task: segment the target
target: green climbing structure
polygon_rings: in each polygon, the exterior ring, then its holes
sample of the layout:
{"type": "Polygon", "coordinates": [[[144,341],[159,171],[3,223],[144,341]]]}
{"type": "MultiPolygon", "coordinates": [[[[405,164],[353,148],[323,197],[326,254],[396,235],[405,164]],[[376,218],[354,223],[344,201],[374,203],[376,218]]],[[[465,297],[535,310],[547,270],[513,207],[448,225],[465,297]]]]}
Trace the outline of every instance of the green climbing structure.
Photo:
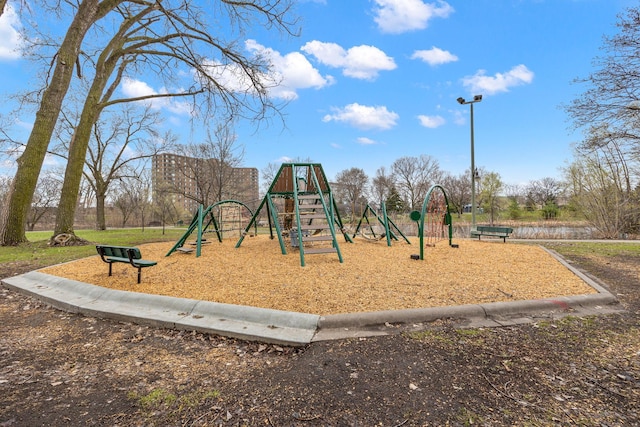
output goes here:
{"type": "Polygon", "coordinates": [[[321,165],[317,163],[283,163],[280,168],[261,203],[237,243],[236,248],[240,246],[248,230],[257,223],[258,217],[262,210],[266,208],[270,237],[274,239],[274,230],[278,238],[282,254],[287,254],[283,233],[288,233],[292,247],[298,247],[301,266],[305,266],[305,255],[316,254],[336,254],[341,263],[343,260],[336,236],[340,232],[347,242],[353,242],[344,228],[328,181],[321,165]]]}

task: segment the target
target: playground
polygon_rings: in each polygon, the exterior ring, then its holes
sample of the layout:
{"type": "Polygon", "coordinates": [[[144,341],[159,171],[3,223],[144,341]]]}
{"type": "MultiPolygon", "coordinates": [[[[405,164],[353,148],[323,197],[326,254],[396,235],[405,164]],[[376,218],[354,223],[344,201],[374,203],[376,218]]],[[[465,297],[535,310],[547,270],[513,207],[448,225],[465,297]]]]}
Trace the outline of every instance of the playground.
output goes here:
{"type": "Polygon", "coordinates": [[[417,239],[410,239],[413,243],[397,242],[388,247],[384,240],[375,242],[357,237],[350,243],[341,244],[344,260],[343,264],[329,254],[314,257],[305,267],[300,267],[298,255],[292,247],[287,255],[280,254],[277,240],[271,240],[267,234],[246,238],[241,246],[235,249],[235,239],[216,240],[203,246],[201,256],[197,258],[194,253],[177,253],[165,257],[171,243],[156,243],[139,246],[144,258],[158,261],[157,265],[143,270],[141,284],[136,283],[136,270],[127,264],[113,264],[113,276],[109,277],[107,265],[97,256],[43,269],[44,273],[115,289],[323,315],[331,314],[459,305],[503,301],[513,301],[595,293],[592,289],[546,251],[538,246],[466,239],[457,240],[459,247],[451,248],[446,240],[425,249],[425,260],[411,260],[411,255],[418,252],[417,239]]]}
{"type": "MultiPolygon", "coordinates": [[[[439,319],[424,330],[390,336],[316,342],[302,349],[249,342],[183,330],[175,331],[58,312],[31,298],[5,290],[1,293],[7,365],[2,378],[11,412],[33,425],[47,421],[121,424],[125,418],[132,424],[155,424],[232,425],[342,425],[379,424],[382,416],[388,425],[411,425],[428,419],[433,425],[464,424],[518,425],[554,419],[554,424],[631,423],[638,419],[637,391],[632,378],[637,378],[637,255],[605,249],[576,256],[561,242],[556,245],[576,267],[609,283],[628,311],[597,317],[540,318],[535,323],[497,328],[458,330],[448,318],[439,319]],[[438,404],[439,411],[423,411],[425,399],[438,404]],[[224,390],[218,399],[210,390],[224,390]],[[194,406],[171,403],[195,401],[194,406]]],[[[389,240],[393,227],[347,235],[331,211],[331,195],[309,195],[308,187],[300,193],[286,188],[267,201],[271,229],[255,236],[248,225],[239,237],[207,231],[209,216],[197,215],[196,225],[175,244],[170,242],[139,245],[141,256],[150,263],[137,284],[138,270],[123,262],[113,263],[113,276],[98,255],[40,270],[46,273],[114,289],[319,314],[348,313],[548,298],[562,310],[562,301],[553,297],[596,293],[561,261],[540,246],[496,239],[446,239],[447,213],[440,204],[412,216],[422,237],[389,240]],[[319,239],[321,229],[329,232],[331,238],[319,239]],[[281,219],[292,228],[279,228],[281,219]]],[[[130,293],[132,302],[149,300],[130,293]]],[[[12,276],[34,269],[26,268],[5,276],[12,276]]],[[[380,210],[364,220],[373,222],[380,210]]]]}
{"type": "Polygon", "coordinates": [[[411,218],[416,224],[416,237],[409,239],[388,217],[383,202],[378,212],[369,205],[353,231],[343,224],[328,181],[320,164],[292,164],[282,164],[260,206],[253,212],[241,202],[223,201],[205,208],[200,206],[182,237],[173,245],[162,243],[144,245],[139,248],[98,248],[101,255],[45,269],[45,273],[113,289],[320,315],[436,307],[551,298],[597,293],[544,248],[531,245],[506,243],[505,239],[484,241],[463,239],[453,244],[447,196],[443,187],[435,185],[428,191],[421,211],[411,212],[411,218]],[[265,210],[269,229],[258,234],[258,214],[265,210]],[[134,256],[144,268],[132,268],[134,256]],[[106,249],[114,262],[107,265],[106,249]],[[235,231],[227,227],[235,223],[235,231]]]}

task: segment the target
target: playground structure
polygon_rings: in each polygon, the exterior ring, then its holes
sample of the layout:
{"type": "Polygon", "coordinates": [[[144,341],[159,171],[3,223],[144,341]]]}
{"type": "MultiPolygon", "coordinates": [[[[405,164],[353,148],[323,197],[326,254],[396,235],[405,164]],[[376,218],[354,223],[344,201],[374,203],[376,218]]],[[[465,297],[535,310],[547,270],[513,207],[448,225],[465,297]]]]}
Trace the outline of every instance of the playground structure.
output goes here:
{"type": "MultiPolygon", "coordinates": [[[[253,218],[253,213],[249,207],[240,201],[234,200],[224,200],[215,203],[204,209],[203,205],[199,205],[198,209],[186,231],[183,235],[169,251],[166,255],[167,257],[177,250],[181,252],[189,253],[193,251],[193,248],[184,248],[184,244],[194,231],[197,232],[195,242],[195,249],[197,258],[201,255],[201,246],[207,240],[203,238],[205,233],[210,232],[215,234],[219,242],[222,242],[223,237],[230,232],[237,231],[238,235],[249,230],[244,228],[244,218],[253,218]]],[[[257,234],[257,224],[254,232],[257,234]]]]}
{"type": "Polygon", "coordinates": [[[420,245],[420,250],[419,259],[424,261],[424,246],[434,246],[437,242],[448,238],[450,246],[455,247],[452,244],[452,221],[447,196],[444,188],[439,185],[434,185],[428,191],[423,204],[421,211],[412,211],[410,215],[411,219],[417,222],[420,245]]]}
{"type": "MultiPolygon", "coordinates": [[[[290,237],[290,247],[299,249],[301,267],[306,265],[305,254],[336,254],[342,264],[343,258],[337,240],[337,234],[341,232],[346,242],[353,243],[352,239],[344,227],[328,181],[321,165],[317,163],[283,163],[277,173],[267,192],[255,212],[242,202],[234,200],[219,201],[205,209],[200,205],[187,230],[165,256],[177,251],[188,253],[193,252],[194,248],[184,248],[187,239],[196,231],[195,247],[196,257],[200,256],[203,243],[209,243],[203,237],[206,232],[213,232],[221,243],[225,232],[238,231],[239,239],[234,247],[239,248],[249,231],[254,226],[254,235],[258,234],[258,219],[262,210],[266,208],[270,239],[277,235],[282,255],[287,254],[284,236],[290,237]],[[249,221],[243,226],[243,220],[250,217],[249,221]]],[[[424,260],[424,246],[432,246],[448,237],[450,246],[457,246],[452,244],[452,223],[445,189],[439,185],[434,185],[428,190],[421,211],[411,211],[410,218],[417,223],[420,248],[419,260],[424,260]]],[[[385,202],[380,203],[381,216],[368,203],[352,236],[359,234],[369,240],[380,240],[386,237],[387,246],[391,246],[391,239],[399,241],[399,234],[408,245],[412,243],[387,214],[385,202]],[[379,229],[376,235],[376,225],[379,229]]]]}
{"type": "Polygon", "coordinates": [[[236,249],[240,246],[249,229],[257,224],[258,216],[266,207],[270,238],[274,239],[274,229],[279,241],[282,254],[287,254],[283,233],[287,233],[291,241],[291,247],[298,247],[301,266],[305,266],[305,255],[314,254],[336,254],[342,264],[343,259],[336,237],[337,233],[342,233],[346,242],[353,242],[344,228],[328,181],[321,165],[317,163],[283,163],[280,168],[262,201],[237,242],[236,249]]]}
{"type": "Polygon", "coordinates": [[[359,221],[352,237],[355,237],[360,232],[361,236],[369,240],[381,240],[382,238],[386,238],[387,246],[391,246],[391,240],[399,240],[396,234],[397,233],[402,236],[406,243],[411,244],[409,240],[389,217],[388,217],[385,203],[381,201],[380,205],[382,217],[368,204],[366,206],[362,216],[359,221]],[[378,224],[372,224],[368,214],[371,214],[378,224]],[[376,225],[384,230],[378,230],[378,235],[376,235],[376,225]]]}

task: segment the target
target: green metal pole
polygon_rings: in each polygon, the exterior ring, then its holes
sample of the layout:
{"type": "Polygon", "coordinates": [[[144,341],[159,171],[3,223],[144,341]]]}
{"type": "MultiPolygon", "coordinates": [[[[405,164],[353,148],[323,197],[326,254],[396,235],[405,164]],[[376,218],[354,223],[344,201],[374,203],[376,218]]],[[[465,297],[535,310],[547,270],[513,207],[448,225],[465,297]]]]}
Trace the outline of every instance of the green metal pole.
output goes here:
{"type": "Polygon", "coordinates": [[[198,232],[196,244],[196,257],[199,257],[201,255],[202,237],[202,224],[203,216],[202,214],[203,210],[203,206],[201,203],[198,208],[198,217],[197,228],[198,232]]]}
{"type": "Polygon", "coordinates": [[[281,253],[285,255],[287,254],[285,244],[282,235],[282,233],[277,216],[278,214],[277,210],[274,205],[271,197],[266,198],[268,206],[268,215],[272,218],[276,231],[281,249],[281,253]]]}
{"type": "Polygon", "coordinates": [[[386,209],[386,205],[385,202],[381,202],[381,207],[383,216],[385,232],[387,244],[387,246],[391,246],[391,238],[388,220],[386,209]]]}

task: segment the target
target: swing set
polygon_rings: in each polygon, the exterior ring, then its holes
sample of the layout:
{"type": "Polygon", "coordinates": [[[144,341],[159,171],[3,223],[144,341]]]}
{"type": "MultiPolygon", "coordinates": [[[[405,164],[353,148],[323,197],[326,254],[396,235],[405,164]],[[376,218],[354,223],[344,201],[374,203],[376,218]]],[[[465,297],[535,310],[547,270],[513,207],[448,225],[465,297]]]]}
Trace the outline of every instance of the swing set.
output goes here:
{"type": "Polygon", "coordinates": [[[386,237],[387,246],[391,246],[391,239],[398,241],[397,234],[401,235],[404,240],[409,244],[411,244],[409,240],[389,217],[388,217],[385,203],[381,201],[380,206],[382,213],[382,218],[368,203],[366,206],[362,216],[359,221],[354,233],[352,237],[355,237],[359,231],[361,236],[368,240],[378,241],[386,237]],[[376,228],[378,228],[378,233],[376,236],[376,228]],[[370,220],[369,214],[373,216],[370,220]]]}

